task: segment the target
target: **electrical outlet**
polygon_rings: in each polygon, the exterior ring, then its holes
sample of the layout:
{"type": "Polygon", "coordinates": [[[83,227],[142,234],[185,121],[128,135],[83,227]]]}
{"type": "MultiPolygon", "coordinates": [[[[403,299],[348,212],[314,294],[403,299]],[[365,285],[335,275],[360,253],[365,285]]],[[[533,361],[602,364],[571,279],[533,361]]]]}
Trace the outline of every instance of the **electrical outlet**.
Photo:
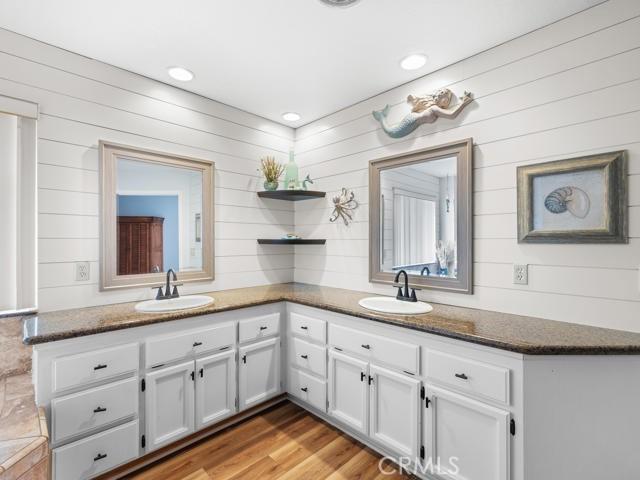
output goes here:
{"type": "Polygon", "coordinates": [[[525,265],[519,264],[514,264],[513,269],[513,284],[528,285],[528,265],[524,264],[525,265]]]}
{"type": "Polygon", "coordinates": [[[76,281],[86,281],[90,280],[90,266],[89,262],[76,262],[75,267],[76,265],[76,281]]]}

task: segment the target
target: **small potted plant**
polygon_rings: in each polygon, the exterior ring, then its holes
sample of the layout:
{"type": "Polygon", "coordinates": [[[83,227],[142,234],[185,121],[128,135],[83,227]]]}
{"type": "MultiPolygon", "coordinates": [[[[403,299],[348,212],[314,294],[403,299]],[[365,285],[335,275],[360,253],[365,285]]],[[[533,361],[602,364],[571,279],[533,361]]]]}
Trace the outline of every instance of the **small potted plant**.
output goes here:
{"type": "Polygon", "coordinates": [[[277,190],[279,184],[278,181],[284,170],[284,166],[276,161],[275,157],[268,156],[261,159],[261,166],[259,171],[261,171],[265,179],[264,184],[264,190],[271,191],[277,190]]]}

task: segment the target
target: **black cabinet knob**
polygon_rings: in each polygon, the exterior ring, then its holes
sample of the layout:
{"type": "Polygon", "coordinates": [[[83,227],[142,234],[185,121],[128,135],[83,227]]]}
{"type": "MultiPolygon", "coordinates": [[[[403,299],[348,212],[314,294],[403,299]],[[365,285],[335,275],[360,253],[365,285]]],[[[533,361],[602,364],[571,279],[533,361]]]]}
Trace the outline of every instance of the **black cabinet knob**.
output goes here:
{"type": "Polygon", "coordinates": [[[304,330],[308,330],[308,327],[306,326],[301,326],[300,328],[304,330]]]}
{"type": "Polygon", "coordinates": [[[307,392],[308,390],[308,388],[307,387],[303,387],[300,389],[304,392],[307,392]]]}
{"type": "Polygon", "coordinates": [[[105,412],[108,410],[106,408],[98,406],[98,407],[93,410],[94,413],[98,413],[105,412]]]}
{"type": "Polygon", "coordinates": [[[363,347],[361,348],[369,349],[371,348],[369,344],[365,344],[361,345],[363,347]]]}
{"type": "Polygon", "coordinates": [[[99,453],[98,455],[93,458],[94,462],[105,458],[107,457],[107,454],[105,454],[99,453]]]}
{"type": "Polygon", "coordinates": [[[301,358],[306,359],[308,358],[308,355],[301,355],[301,358]]]}
{"type": "Polygon", "coordinates": [[[197,347],[202,345],[204,343],[200,342],[194,342],[193,345],[193,347],[197,347]]]}
{"type": "Polygon", "coordinates": [[[98,370],[102,369],[107,368],[107,365],[105,364],[100,364],[96,366],[95,365],[94,370],[98,370]]]}
{"type": "Polygon", "coordinates": [[[456,377],[460,379],[467,380],[468,378],[468,376],[466,374],[462,373],[456,373],[455,376],[456,377]]]}
{"type": "Polygon", "coordinates": [[[261,332],[263,330],[265,330],[269,327],[265,326],[261,326],[260,328],[261,332]]]}

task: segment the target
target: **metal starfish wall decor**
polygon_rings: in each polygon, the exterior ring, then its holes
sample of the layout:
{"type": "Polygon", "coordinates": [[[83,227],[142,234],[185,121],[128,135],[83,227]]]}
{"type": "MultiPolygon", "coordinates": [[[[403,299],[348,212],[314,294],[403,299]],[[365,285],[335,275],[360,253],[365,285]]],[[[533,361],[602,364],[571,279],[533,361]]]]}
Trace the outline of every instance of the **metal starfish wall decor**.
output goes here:
{"type": "Polygon", "coordinates": [[[330,218],[330,222],[335,222],[338,218],[342,218],[345,225],[349,225],[349,222],[353,220],[352,213],[358,206],[358,202],[354,199],[355,195],[353,191],[349,191],[345,188],[342,188],[340,196],[333,197],[334,210],[330,218]]]}

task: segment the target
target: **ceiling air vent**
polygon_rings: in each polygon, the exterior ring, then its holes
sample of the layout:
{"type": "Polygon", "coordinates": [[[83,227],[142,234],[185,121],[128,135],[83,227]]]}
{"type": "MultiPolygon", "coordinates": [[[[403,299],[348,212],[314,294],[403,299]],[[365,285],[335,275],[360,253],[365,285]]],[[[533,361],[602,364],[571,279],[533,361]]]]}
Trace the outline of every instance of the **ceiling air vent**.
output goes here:
{"type": "Polygon", "coordinates": [[[361,0],[319,0],[323,3],[329,6],[338,7],[346,7],[351,6],[360,1],[361,0]]]}

